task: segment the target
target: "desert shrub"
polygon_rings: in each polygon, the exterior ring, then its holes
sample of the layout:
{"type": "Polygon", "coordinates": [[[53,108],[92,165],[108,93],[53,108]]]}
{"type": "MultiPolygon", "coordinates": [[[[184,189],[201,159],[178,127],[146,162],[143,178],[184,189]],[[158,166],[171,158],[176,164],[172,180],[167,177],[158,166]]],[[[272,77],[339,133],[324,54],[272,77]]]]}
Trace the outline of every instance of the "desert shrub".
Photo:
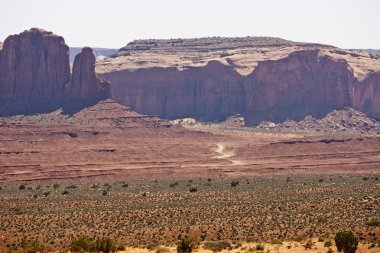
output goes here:
{"type": "Polygon", "coordinates": [[[42,194],[46,197],[51,193],[49,192],[45,192],[42,194]]]}
{"type": "Polygon", "coordinates": [[[109,238],[103,238],[95,240],[91,239],[87,237],[80,237],[82,238],[74,239],[71,243],[70,249],[72,253],[79,252],[101,252],[106,253],[115,252],[119,249],[118,248],[113,240],[109,238]]]}
{"type": "Polygon", "coordinates": [[[74,239],[71,243],[70,250],[73,252],[86,252],[90,251],[91,246],[91,242],[92,243],[90,239],[86,237],[80,237],[82,238],[74,239]]]}
{"type": "Polygon", "coordinates": [[[11,211],[15,214],[20,215],[18,214],[23,214],[23,212],[21,208],[15,207],[17,208],[12,208],[11,211]]]}
{"type": "Polygon", "coordinates": [[[128,187],[128,183],[124,183],[123,182],[122,187],[127,188],[128,187]]]}
{"type": "Polygon", "coordinates": [[[308,240],[305,245],[304,244],[305,249],[311,249],[313,245],[313,242],[310,240],[308,240]]]}
{"type": "Polygon", "coordinates": [[[69,191],[65,190],[62,192],[62,195],[68,195],[69,193],[69,191]]]}
{"type": "Polygon", "coordinates": [[[178,182],[174,182],[170,184],[170,187],[174,187],[174,186],[178,185],[178,182]]]}
{"type": "Polygon", "coordinates": [[[278,238],[275,238],[271,240],[271,243],[274,244],[282,244],[283,242],[283,240],[278,238]]]}
{"type": "Polygon", "coordinates": [[[160,248],[159,246],[156,250],[156,253],[169,253],[170,251],[171,250],[165,247],[160,246],[160,248]]]}
{"type": "Polygon", "coordinates": [[[239,181],[235,180],[231,182],[231,187],[236,187],[239,183],[239,181]]]}
{"type": "Polygon", "coordinates": [[[376,227],[380,227],[380,219],[373,219],[366,222],[367,227],[368,226],[376,227]]]}
{"type": "Polygon", "coordinates": [[[218,252],[228,248],[231,247],[231,243],[227,241],[223,240],[224,241],[208,241],[204,243],[204,248],[210,250],[212,250],[214,252],[218,252]]]}
{"type": "Polygon", "coordinates": [[[191,192],[197,192],[197,188],[196,187],[192,187],[188,190],[191,192]]]}
{"type": "Polygon", "coordinates": [[[358,243],[358,239],[354,234],[352,231],[342,231],[337,233],[334,239],[335,241],[336,246],[339,252],[340,252],[343,250],[344,253],[355,253],[357,249],[358,243]]]}
{"type": "Polygon", "coordinates": [[[126,249],[125,245],[121,244],[120,243],[117,247],[117,251],[124,251],[126,249]]]}
{"type": "Polygon", "coordinates": [[[55,183],[53,186],[54,189],[57,189],[61,186],[59,184],[55,183]]]}
{"type": "Polygon", "coordinates": [[[107,190],[103,190],[102,195],[105,196],[109,193],[108,192],[107,190]]]}
{"type": "Polygon", "coordinates": [[[369,177],[363,177],[362,180],[365,181],[369,180],[369,177]]]}
{"type": "Polygon", "coordinates": [[[26,185],[25,184],[21,184],[18,189],[21,190],[25,190],[26,189],[26,185]]]}
{"type": "Polygon", "coordinates": [[[261,244],[257,244],[255,248],[256,248],[257,251],[263,251],[264,249],[264,245],[261,244]]]}
{"type": "Polygon", "coordinates": [[[331,247],[332,246],[332,242],[330,240],[326,240],[324,243],[324,247],[331,247]]]}
{"type": "Polygon", "coordinates": [[[95,184],[93,184],[91,188],[94,189],[100,188],[99,187],[99,186],[95,184]]]}
{"type": "Polygon", "coordinates": [[[101,252],[106,253],[115,252],[117,249],[115,242],[109,238],[101,238],[103,239],[98,239],[93,243],[92,243],[90,251],[93,252],[101,252]]]}
{"type": "Polygon", "coordinates": [[[28,240],[24,238],[23,238],[20,245],[22,249],[28,253],[32,253],[43,252],[44,248],[42,244],[35,240],[28,240]]]}
{"type": "Polygon", "coordinates": [[[147,249],[151,251],[157,248],[158,244],[157,246],[157,243],[152,242],[148,242],[146,246],[147,249]]]}
{"type": "Polygon", "coordinates": [[[333,250],[330,248],[328,248],[327,253],[333,253],[333,250]]]}
{"type": "Polygon", "coordinates": [[[75,189],[78,187],[75,185],[70,185],[65,187],[67,188],[65,189],[75,189]]]}
{"type": "Polygon", "coordinates": [[[182,237],[180,241],[178,242],[177,247],[177,253],[191,253],[195,246],[194,240],[189,237],[182,237]]]}

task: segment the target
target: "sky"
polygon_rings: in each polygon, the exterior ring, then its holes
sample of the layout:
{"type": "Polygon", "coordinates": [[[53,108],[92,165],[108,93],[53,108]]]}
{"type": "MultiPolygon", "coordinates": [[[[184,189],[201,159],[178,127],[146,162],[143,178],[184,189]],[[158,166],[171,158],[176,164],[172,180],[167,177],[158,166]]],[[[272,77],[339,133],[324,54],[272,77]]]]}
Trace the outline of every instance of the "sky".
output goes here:
{"type": "Polygon", "coordinates": [[[0,41],[4,41],[8,35],[16,34],[33,27],[39,27],[53,32],[64,37],[66,42],[70,46],[86,46],[112,48],[119,48],[136,39],[153,39],[190,38],[216,36],[226,37],[247,36],[272,36],[300,42],[311,42],[334,45],[343,48],[373,48],[380,49],[380,0],[374,0],[198,0],[2,0],[0,11],[0,41]]]}

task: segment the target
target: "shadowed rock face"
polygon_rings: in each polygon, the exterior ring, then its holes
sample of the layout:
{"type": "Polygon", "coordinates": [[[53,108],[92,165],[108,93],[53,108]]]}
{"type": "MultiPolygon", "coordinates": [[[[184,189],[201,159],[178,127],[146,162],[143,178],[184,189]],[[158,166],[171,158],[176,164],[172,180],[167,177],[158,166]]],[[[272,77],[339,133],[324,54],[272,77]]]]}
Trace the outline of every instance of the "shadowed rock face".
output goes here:
{"type": "Polygon", "coordinates": [[[220,119],[227,116],[239,113],[245,115],[246,125],[254,125],[264,120],[279,122],[289,119],[299,120],[309,115],[319,118],[334,110],[350,107],[354,107],[376,117],[376,111],[379,105],[368,102],[379,100],[380,95],[376,89],[380,84],[377,74],[360,82],[354,76],[353,71],[344,59],[335,59],[316,50],[295,51],[283,59],[260,62],[253,72],[247,76],[241,75],[234,70],[232,66],[227,66],[217,61],[212,61],[203,67],[191,67],[184,70],[179,70],[175,68],[146,68],[133,71],[121,71],[103,74],[105,78],[113,83],[112,87],[113,95],[116,101],[130,106],[140,113],[158,115],[165,118],[174,118],[193,117],[201,119],[220,119]],[[367,102],[358,99],[366,96],[367,102]]]}
{"type": "Polygon", "coordinates": [[[353,97],[354,99],[353,104],[355,109],[365,112],[370,116],[374,118],[380,119],[380,72],[376,72],[369,75],[366,79],[361,82],[357,82],[355,86],[353,91],[354,95],[353,97]]]}
{"type": "Polygon", "coordinates": [[[65,97],[70,99],[85,100],[96,100],[105,99],[110,97],[109,87],[109,83],[103,79],[98,77],[95,72],[95,65],[96,59],[92,49],[88,47],[84,47],[80,53],[76,55],[73,65],[73,68],[71,82],[66,86],[65,93],[65,97]]]}
{"type": "Polygon", "coordinates": [[[112,85],[114,99],[123,103],[126,103],[133,108],[144,114],[157,115],[164,118],[192,117],[196,116],[200,118],[209,120],[223,118],[229,115],[238,113],[244,110],[243,90],[243,77],[228,66],[226,66],[219,62],[209,62],[207,66],[200,68],[195,67],[180,71],[175,68],[159,68],[143,69],[132,72],[121,71],[102,75],[108,80],[117,85],[112,85]]]}
{"type": "Polygon", "coordinates": [[[17,35],[10,36],[5,40],[3,48],[0,54],[0,96],[3,98],[42,97],[47,98],[62,97],[65,84],[70,80],[70,68],[68,58],[68,48],[63,38],[43,30],[35,28],[17,35]]]}
{"type": "Polygon", "coordinates": [[[107,97],[109,88],[109,84],[96,76],[94,69],[95,60],[91,49],[85,48],[74,64],[75,67],[72,78],[70,73],[69,56],[68,47],[65,43],[63,38],[52,33],[37,28],[33,28],[20,34],[9,36],[5,41],[2,49],[0,52],[0,115],[9,115],[23,113],[32,113],[48,111],[62,106],[74,104],[79,106],[93,100],[107,97]]]}
{"type": "Polygon", "coordinates": [[[249,125],[256,124],[264,120],[275,121],[283,121],[289,118],[295,120],[299,120],[303,118],[307,115],[312,115],[316,117],[321,117],[335,109],[340,109],[352,105],[352,88],[355,81],[353,74],[346,61],[333,59],[328,56],[320,56],[318,50],[311,50],[307,51],[300,51],[292,53],[286,58],[275,61],[269,61],[261,62],[251,75],[247,76],[245,84],[246,96],[246,123],[249,125]]]}

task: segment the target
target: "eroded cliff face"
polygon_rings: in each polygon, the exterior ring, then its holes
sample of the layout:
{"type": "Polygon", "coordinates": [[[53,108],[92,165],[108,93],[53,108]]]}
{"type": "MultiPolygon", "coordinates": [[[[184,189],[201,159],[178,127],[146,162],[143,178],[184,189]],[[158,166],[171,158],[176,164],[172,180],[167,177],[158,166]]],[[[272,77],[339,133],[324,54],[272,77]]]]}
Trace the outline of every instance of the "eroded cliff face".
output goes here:
{"type": "Polygon", "coordinates": [[[83,102],[99,98],[105,98],[104,94],[109,94],[109,84],[97,77],[94,70],[94,57],[90,49],[85,48],[79,57],[72,78],[70,73],[69,56],[68,47],[65,43],[63,38],[52,33],[41,29],[33,28],[16,35],[9,36],[5,41],[3,47],[0,52],[0,115],[9,115],[23,113],[30,113],[43,112],[72,103],[79,105],[83,102]]]}
{"type": "Polygon", "coordinates": [[[355,52],[324,45],[297,43],[275,39],[252,38],[217,38],[194,40],[179,40],[161,41],[153,40],[132,42],[112,57],[97,63],[97,71],[112,83],[113,96],[117,102],[130,106],[135,110],[141,113],[158,115],[165,118],[178,118],[189,117],[212,120],[239,113],[245,115],[246,125],[253,125],[265,120],[280,122],[288,119],[299,120],[309,115],[319,118],[333,110],[348,107],[353,107],[379,119],[379,79],[372,72],[380,72],[380,59],[364,52],[355,52]]]}
{"type": "Polygon", "coordinates": [[[101,75],[112,83],[112,94],[115,100],[121,103],[127,104],[139,112],[144,114],[157,115],[164,118],[195,117],[206,120],[221,119],[229,115],[238,113],[244,110],[243,87],[243,77],[235,71],[230,66],[226,66],[219,62],[211,61],[204,67],[193,67],[182,71],[175,68],[156,68],[142,69],[135,71],[122,71],[101,75]]]}
{"type": "Polygon", "coordinates": [[[71,80],[65,88],[65,98],[73,100],[99,100],[109,98],[110,96],[109,82],[97,76],[95,72],[95,65],[96,59],[92,49],[88,47],[84,47],[80,53],[76,55],[74,60],[71,80]]]}
{"type": "Polygon", "coordinates": [[[366,113],[373,118],[380,119],[380,72],[371,73],[367,78],[360,82],[357,82],[354,87],[353,94],[354,92],[353,101],[353,107],[358,110],[366,113]]]}
{"type": "Polygon", "coordinates": [[[246,95],[246,105],[245,120],[248,125],[257,124],[264,120],[279,122],[283,121],[287,119],[300,120],[309,115],[316,117],[321,117],[335,109],[340,109],[352,105],[352,96],[351,92],[355,79],[352,71],[345,60],[334,59],[329,56],[322,55],[319,50],[309,50],[305,51],[299,51],[292,53],[286,58],[274,61],[270,61],[260,62],[255,70],[251,74],[246,77],[245,85],[246,95]]]}
{"type": "Polygon", "coordinates": [[[0,97],[5,98],[38,97],[52,98],[62,96],[65,84],[69,81],[70,75],[70,68],[68,58],[68,48],[63,38],[43,30],[34,28],[17,35],[10,36],[5,40],[3,48],[0,53],[0,97]]]}

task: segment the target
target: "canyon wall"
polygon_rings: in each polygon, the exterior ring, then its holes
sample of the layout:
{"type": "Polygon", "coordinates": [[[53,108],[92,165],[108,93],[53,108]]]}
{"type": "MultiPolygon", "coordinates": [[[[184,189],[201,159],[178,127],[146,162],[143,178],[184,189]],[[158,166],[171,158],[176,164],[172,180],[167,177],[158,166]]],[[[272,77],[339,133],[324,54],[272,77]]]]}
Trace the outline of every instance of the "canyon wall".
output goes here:
{"type": "Polygon", "coordinates": [[[5,41],[0,53],[0,115],[10,115],[22,113],[35,113],[48,111],[64,105],[74,103],[79,105],[83,102],[105,97],[109,89],[109,84],[95,76],[94,67],[95,61],[91,50],[85,48],[74,65],[77,66],[74,70],[73,77],[71,77],[69,61],[69,49],[63,38],[52,33],[37,28],[33,28],[16,35],[9,36],[5,41]],[[79,89],[73,89],[73,87],[79,87],[79,89]],[[79,75],[81,78],[74,78],[79,75]]]}
{"type": "Polygon", "coordinates": [[[370,74],[369,74],[367,78],[360,82],[356,82],[353,91],[354,95],[353,96],[353,107],[358,110],[367,113],[371,117],[378,119],[380,119],[380,72],[375,72],[370,74]]]}
{"type": "Polygon", "coordinates": [[[111,72],[101,74],[112,83],[112,91],[114,99],[120,103],[128,105],[140,113],[157,115],[168,119],[188,117],[206,120],[213,120],[236,114],[244,115],[247,125],[253,125],[265,120],[276,122],[281,122],[287,119],[299,120],[309,115],[319,118],[334,110],[346,107],[353,107],[366,113],[375,118],[380,118],[380,88],[379,73],[372,74],[361,81],[354,75],[354,71],[345,59],[334,58],[318,49],[296,51],[281,59],[261,61],[250,75],[243,75],[234,70],[234,65],[230,66],[217,61],[210,61],[206,66],[194,67],[188,67],[183,70],[173,67],[162,68],[156,67],[111,72]]]}
{"type": "Polygon", "coordinates": [[[352,71],[345,60],[339,60],[319,54],[319,50],[295,51],[287,57],[279,60],[260,62],[253,72],[245,78],[246,102],[246,123],[250,125],[259,123],[265,120],[277,122],[286,120],[287,119],[300,120],[309,115],[320,118],[335,109],[341,109],[352,105],[352,96],[351,92],[355,79],[352,71]]]}
{"type": "Polygon", "coordinates": [[[230,67],[226,66],[219,62],[211,61],[204,67],[194,67],[181,71],[174,68],[158,68],[142,69],[131,72],[122,71],[101,75],[112,83],[113,98],[117,101],[132,107],[140,113],[153,115],[157,115],[164,118],[196,117],[205,120],[222,119],[227,116],[244,111],[243,88],[243,77],[230,67]]]}

